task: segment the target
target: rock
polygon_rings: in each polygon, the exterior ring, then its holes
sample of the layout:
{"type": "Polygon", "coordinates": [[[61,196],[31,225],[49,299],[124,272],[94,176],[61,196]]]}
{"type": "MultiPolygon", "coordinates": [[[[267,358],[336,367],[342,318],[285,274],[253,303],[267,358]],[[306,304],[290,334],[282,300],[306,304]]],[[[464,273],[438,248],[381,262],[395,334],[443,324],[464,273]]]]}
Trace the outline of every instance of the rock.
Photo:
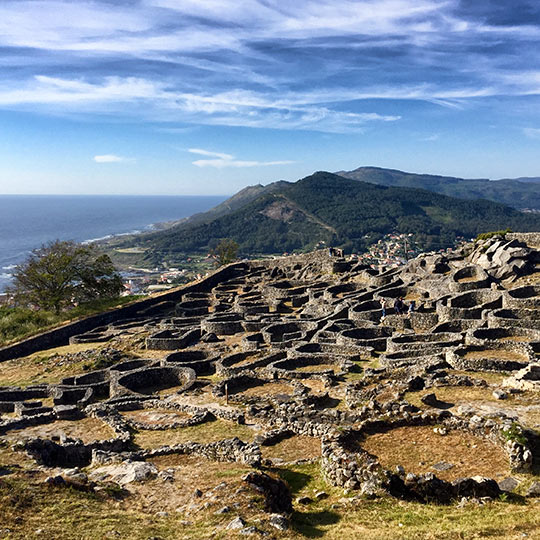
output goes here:
{"type": "Polygon", "coordinates": [[[436,470],[439,471],[444,471],[449,470],[454,467],[454,465],[446,462],[445,461],[441,461],[431,466],[431,468],[436,470]]]}
{"type": "Polygon", "coordinates": [[[269,524],[273,527],[281,531],[286,531],[289,527],[289,520],[284,516],[280,514],[272,514],[269,520],[269,524]]]}
{"type": "Polygon", "coordinates": [[[519,484],[519,483],[516,479],[511,477],[507,477],[499,482],[498,483],[499,488],[503,491],[510,492],[514,490],[519,484]]]}
{"type": "Polygon", "coordinates": [[[322,491],[320,491],[315,494],[315,498],[318,500],[323,500],[328,498],[329,496],[326,492],[322,491]]]}
{"type": "Polygon", "coordinates": [[[259,492],[263,493],[265,497],[265,510],[274,513],[284,513],[289,514],[293,511],[291,494],[289,488],[281,479],[277,479],[261,472],[250,472],[242,478],[248,485],[259,492]]]}
{"type": "Polygon", "coordinates": [[[436,393],[429,393],[421,397],[421,402],[431,407],[437,407],[440,403],[435,394],[436,393]]]}
{"type": "Polygon", "coordinates": [[[540,495],[540,482],[538,481],[534,481],[528,489],[526,493],[526,497],[539,497],[540,495]]]}
{"type": "Polygon", "coordinates": [[[493,397],[499,400],[502,400],[507,399],[508,395],[506,392],[500,389],[497,389],[492,392],[493,397]]]}
{"type": "Polygon", "coordinates": [[[168,512],[164,511],[160,511],[155,514],[158,517],[166,517],[170,514],[168,512]]]}
{"type": "Polygon", "coordinates": [[[50,476],[45,479],[44,482],[45,483],[49,485],[57,486],[64,485],[65,481],[63,477],[59,475],[55,476],[50,476]]]}
{"type": "Polygon", "coordinates": [[[157,469],[153,464],[145,462],[138,462],[124,461],[117,465],[112,465],[101,467],[93,471],[90,475],[90,479],[100,480],[106,478],[113,482],[117,483],[122,486],[134,482],[140,482],[157,475],[157,469]]]}
{"type": "Polygon", "coordinates": [[[223,341],[223,339],[221,339],[214,333],[211,332],[206,334],[202,337],[200,341],[206,343],[214,343],[223,341]]]}
{"type": "Polygon", "coordinates": [[[81,412],[76,405],[57,405],[53,408],[53,412],[59,420],[60,419],[69,420],[81,418],[81,412]]]}
{"type": "Polygon", "coordinates": [[[199,498],[203,496],[203,492],[199,489],[195,489],[192,495],[195,498],[199,498]]]}
{"type": "Polygon", "coordinates": [[[256,527],[252,526],[248,526],[250,527],[245,527],[239,531],[239,534],[244,535],[253,535],[257,534],[257,535],[261,534],[261,530],[260,532],[256,527]]]}
{"type": "Polygon", "coordinates": [[[229,506],[224,506],[216,511],[215,514],[218,515],[228,513],[232,510],[231,509],[229,506]]]}
{"type": "Polygon", "coordinates": [[[460,496],[464,495],[468,497],[487,497],[494,498],[499,496],[501,492],[500,488],[495,480],[478,476],[468,478],[462,478],[455,481],[452,484],[454,490],[455,496],[460,496]]]}
{"type": "Polygon", "coordinates": [[[231,530],[238,530],[243,528],[246,524],[245,520],[239,516],[234,519],[227,525],[226,529],[231,530]]]}
{"type": "Polygon", "coordinates": [[[174,469],[166,469],[164,470],[159,472],[157,476],[158,476],[158,478],[165,482],[174,482],[174,469]]]}
{"type": "Polygon", "coordinates": [[[297,497],[296,501],[298,504],[305,505],[309,504],[313,502],[311,498],[307,496],[303,496],[298,498],[297,497]]]}

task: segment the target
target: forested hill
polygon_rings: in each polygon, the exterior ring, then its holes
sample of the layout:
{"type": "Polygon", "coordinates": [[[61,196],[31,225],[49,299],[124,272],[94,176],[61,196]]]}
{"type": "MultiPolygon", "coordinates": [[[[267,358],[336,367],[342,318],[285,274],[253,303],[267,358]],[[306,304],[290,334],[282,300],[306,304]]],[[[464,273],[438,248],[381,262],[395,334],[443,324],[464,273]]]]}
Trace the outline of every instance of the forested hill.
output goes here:
{"type": "Polygon", "coordinates": [[[474,237],[481,232],[508,228],[521,231],[540,230],[540,215],[521,213],[507,206],[484,200],[463,200],[444,196],[426,190],[381,186],[344,178],[328,172],[318,172],[295,183],[284,183],[270,191],[263,190],[262,194],[250,202],[215,219],[205,220],[195,224],[184,224],[139,238],[136,243],[146,246],[150,257],[181,252],[206,251],[223,238],[232,238],[240,245],[242,254],[274,253],[289,252],[296,249],[312,249],[321,239],[329,245],[340,246],[349,251],[360,251],[383,235],[393,231],[412,233],[424,248],[435,249],[451,245],[456,236],[474,237]]]}
{"type": "Polygon", "coordinates": [[[373,167],[361,167],[352,171],[340,171],[335,174],[353,179],[386,186],[419,188],[454,197],[466,199],[486,199],[506,204],[518,209],[531,209],[540,210],[540,183],[537,178],[527,178],[505,179],[493,181],[486,179],[466,179],[451,177],[408,173],[397,170],[373,167]]]}

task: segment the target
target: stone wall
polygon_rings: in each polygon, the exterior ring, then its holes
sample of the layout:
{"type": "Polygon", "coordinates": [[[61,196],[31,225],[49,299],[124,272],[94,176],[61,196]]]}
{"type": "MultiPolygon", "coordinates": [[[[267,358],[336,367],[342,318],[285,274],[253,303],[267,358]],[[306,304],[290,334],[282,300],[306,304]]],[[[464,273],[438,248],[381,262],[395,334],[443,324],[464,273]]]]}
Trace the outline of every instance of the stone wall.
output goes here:
{"type": "Polygon", "coordinates": [[[119,320],[135,317],[141,313],[163,302],[180,301],[185,293],[204,291],[210,289],[219,283],[235,277],[238,273],[246,271],[248,267],[246,263],[234,263],[218,270],[209,276],[193,284],[178,288],[168,292],[146,298],[128,305],[76,321],[48,331],[6,347],[0,349],[0,362],[28,355],[32,353],[57,347],[67,345],[72,336],[85,333],[100,326],[107,325],[119,320]]]}

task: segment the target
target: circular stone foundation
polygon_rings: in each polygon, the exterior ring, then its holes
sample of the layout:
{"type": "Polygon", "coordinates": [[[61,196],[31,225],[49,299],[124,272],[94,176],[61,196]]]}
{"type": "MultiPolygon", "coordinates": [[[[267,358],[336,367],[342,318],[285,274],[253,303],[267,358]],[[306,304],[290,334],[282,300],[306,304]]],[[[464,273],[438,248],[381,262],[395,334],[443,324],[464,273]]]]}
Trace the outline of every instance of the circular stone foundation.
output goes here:
{"type": "Polygon", "coordinates": [[[435,432],[433,426],[404,426],[397,428],[368,433],[364,440],[358,441],[358,445],[364,450],[375,456],[385,469],[394,470],[400,464],[407,473],[422,474],[430,472],[443,480],[452,481],[463,477],[482,476],[502,479],[510,474],[509,460],[503,450],[489,441],[462,431],[452,431],[443,436],[435,432]]]}

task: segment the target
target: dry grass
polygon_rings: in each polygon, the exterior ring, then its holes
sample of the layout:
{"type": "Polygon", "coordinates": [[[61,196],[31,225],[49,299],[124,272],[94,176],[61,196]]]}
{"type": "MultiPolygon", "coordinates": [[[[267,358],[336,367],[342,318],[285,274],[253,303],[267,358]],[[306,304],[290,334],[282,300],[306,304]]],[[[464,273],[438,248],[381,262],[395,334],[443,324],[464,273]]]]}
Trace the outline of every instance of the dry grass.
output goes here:
{"type": "Polygon", "coordinates": [[[239,478],[248,470],[237,464],[215,463],[199,458],[184,456],[167,456],[152,460],[159,469],[175,468],[175,480],[172,484],[158,479],[130,486],[131,494],[121,499],[106,495],[87,494],[70,489],[49,487],[42,483],[43,477],[19,473],[0,479],[0,517],[3,532],[9,528],[8,538],[19,540],[38,537],[68,540],[88,540],[100,538],[128,538],[132,540],[147,540],[152,537],[168,540],[185,540],[245,538],[242,534],[224,528],[235,517],[240,514],[249,523],[279,539],[324,538],[330,540],[374,540],[401,539],[452,540],[489,537],[498,539],[523,538],[538,539],[540,527],[540,500],[530,499],[522,504],[497,501],[481,506],[471,504],[464,507],[428,505],[387,498],[351,501],[342,490],[328,485],[321,476],[319,464],[299,465],[273,470],[289,483],[295,497],[304,495],[315,499],[314,494],[323,489],[329,498],[306,505],[295,504],[291,529],[282,533],[268,526],[268,516],[260,511],[260,500],[251,492],[238,493],[238,489],[244,487],[239,478]],[[232,512],[215,516],[214,511],[226,505],[231,506],[232,512]],[[197,500],[192,495],[195,488],[203,490],[203,497],[197,500]],[[160,511],[168,512],[162,518],[156,514],[160,511]]]}
{"type": "Polygon", "coordinates": [[[337,371],[341,371],[339,367],[338,369],[335,364],[320,364],[316,365],[312,365],[299,367],[294,369],[294,371],[304,373],[313,373],[330,370],[333,372],[337,371]]]}
{"type": "Polygon", "coordinates": [[[460,278],[457,280],[457,282],[462,283],[467,283],[471,282],[478,281],[478,277],[476,276],[468,276],[470,277],[466,277],[460,278]]]}
{"type": "Polygon", "coordinates": [[[406,471],[418,474],[433,472],[439,477],[445,480],[451,481],[458,478],[478,475],[499,478],[503,478],[510,473],[507,457],[499,447],[483,439],[462,431],[453,431],[444,436],[434,433],[433,428],[429,426],[406,426],[383,432],[370,435],[360,443],[362,448],[377,457],[383,466],[389,469],[394,469],[398,465],[402,465],[406,471]],[[454,467],[446,471],[436,471],[431,466],[442,461],[451,463],[454,467]]]}
{"type": "Polygon", "coordinates": [[[199,425],[160,431],[140,430],[134,435],[134,443],[138,446],[145,449],[156,448],[161,446],[178,444],[190,442],[205,443],[215,442],[224,439],[235,437],[235,436],[247,442],[252,441],[255,432],[249,427],[222,420],[211,421],[199,425]]]}
{"type": "MultiPolygon", "coordinates": [[[[292,394],[294,390],[290,384],[279,382],[272,382],[249,388],[241,392],[240,394],[247,397],[263,397],[271,395],[284,394],[292,394]]],[[[234,395],[230,397],[234,400],[234,395]]]]}
{"type": "Polygon", "coordinates": [[[78,420],[59,420],[53,423],[30,427],[20,430],[9,431],[5,438],[12,441],[37,437],[46,438],[63,435],[68,437],[80,439],[85,443],[89,443],[96,440],[102,440],[112,438],[114,433],[108,425],[97,419],[89,417],[78,420]]]}
{"type": "Polygon", "coordinates": [[[268,458],[281,459],[285,461],[294,461],[300,459],[312,459],[321,457],[321,444],[320,439],[312,437],[298,435],[284,440],[273,446],[265,446],[261,447],[263,457],[268,458]]]}
{"type": "Polygon", "coordinates": [[[0,373],[0,386],[8,386],[12,385],[23,386],[42,383],[56,383],[60,382],[62,378],[79,373],[84,373],[84,366],[91,363],[90,361],[68,362],[61,358],[56,357],[50,358],[54,355],[62,355],[84,351],[91,352],[103,347],[103,344],[92,344],[87,343],[64,346],[52,349],[33,354],[25,357],[2,362],[0,373]]]}
{"type": "Polygon", "coordinates": [[[326,392],[327,390],[323,382],[319,380],[315,379],[304,379],[306,380],[302,380],[302,384],[307,387],[310,388],[313,393],[317,394],[321,394],[326,392]]]}
{"type": "MultiPolygon", "coordinates": [[[[133,507],[134,502],[138,511],[146,513],[153,513],[161,511],[174,512],[183,505],[194,503],[204,504],[210,502],[213,507],[212,511],[231,503],[234,493],[241,485],[241,476],[250,470],[237,463],[216,462],[200,457],[184,455],[172,455],[154,458],[150,460],[159,470],[174,469],[175,482],[164,482],[158,479],[145,483],[134,485],[132,489],[134,496],[129,506],[133,507]],[[212,500],[205,496],[203,500],[193,499],[193,493],[197,488],[206,494],[222,482],[228,483],[223,490],[219,490],[218,499],[212,500]]],[[[236,502],[242,499],[238,496],[236,502]]],[[[186,508],[185,513],[190,513],[186,508]]]]}
{"type": "Polygon", "coordinates": [[[485,380],[489,384],[501,384],[504,378],[508,376],[508,372],[474,371],[448,370],[446,370],[449,375],[464,376],[470,377],[472,378],[485,380]]]}
{"type": "Polygon", "coordinates": [[[152,425],[176,422],[189,418],[189,414],[178,411],[173,411],[161,409],[145,409],[143,410],[127,411],[120,413],[124,416],[135,421],[152,425]]]}
{"type": "Polygon", "coordinates": [[[429,408],[421,402],[421,396],[432,391],[440,401],[447,403],[450,410],[462,405],[471,405],[481,410],[484,409],[488,412],[494,410],[504,410],[507,414],[517,417],[520,423],[528,427],[538,430],[540,426],[540,392],[527,391],[519,394],[508,394],[508,398],[502,401],[495,398],[492,394],[493,388],[487,387],[445,386],[417,392],[407,392],[404,398],[412,404],[424,409],[429,408]]]}
{"type": "Polygon", "coordinates": [[[497,339],[499,340],[497,341],[506,342],[528,342],[535,341],[535,339],[529,336],[522,335],[518,335],[516,336],[509,336],[497,339]]]}
{"type": "Polygon", "coordinates": [[[518,361],[523,361],[527,358],[524,355],[518,352],[508,350],[487,349],[483,350],[468,351],[463,358],[470,359],[482,359],[484,358],[501,360],[518,361]]]}

